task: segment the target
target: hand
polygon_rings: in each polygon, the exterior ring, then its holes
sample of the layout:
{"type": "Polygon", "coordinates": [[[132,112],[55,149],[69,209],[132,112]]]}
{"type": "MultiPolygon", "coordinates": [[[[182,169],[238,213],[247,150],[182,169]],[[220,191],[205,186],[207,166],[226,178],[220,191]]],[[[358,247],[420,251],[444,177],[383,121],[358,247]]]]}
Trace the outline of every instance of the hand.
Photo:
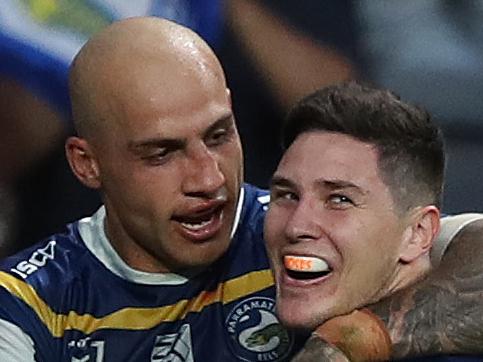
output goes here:
{"type": "Polygon", "coordinates": [[[387,330],[381,319],[374,314],[368,309],[365,308],[360,310],[356,310],[349,314],[332,318],[320,326],[314,331],[313,335],[325,341],[330,345],[335,346],[351,361],[355,362],[374,361],[385,361],[390,359],[391,355],[391,340],[387,330]]]}
{"type": "Polygon", "coordinates": [[[313,334],[307,341],[304,347],[291,361],[294,362],[322,362],[326,361],[337,362],[349,362],[350,360],[337,348],[321,339],[317,334],[313,334]]]}

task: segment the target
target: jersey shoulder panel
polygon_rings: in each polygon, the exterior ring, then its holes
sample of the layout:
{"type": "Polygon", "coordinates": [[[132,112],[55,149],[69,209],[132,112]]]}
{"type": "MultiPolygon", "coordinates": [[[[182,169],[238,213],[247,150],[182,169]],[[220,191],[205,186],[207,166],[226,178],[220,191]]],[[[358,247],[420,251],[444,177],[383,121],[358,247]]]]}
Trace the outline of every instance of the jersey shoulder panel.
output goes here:
{"type": "MultiPolygon", "coordinates": [[[[95,259],[86,248],[79,236],[76,222],[67,226],[66,231],[49,237],[31,247],[3,260],[0,265],[0,318],[4,321],[4,325],[13,324],[29,337],[43,347],[36,351],[38,360],[54,360],[52,354],[55,349],[53,336],[59,335],[66,325],[66,315],[62,309],[66,300],[69,300],[73,287],[80,280],[79,276],[84,267],[85,263],[94,264],[95,259]]],[[[24,348],[24,352],[27,353],[28,348],[24,348]]],[[[24,344],[28,347],[29,343],[24,344]]]]}
{"type": "Polygon", "coordinates": [[[38,243],[14,255],[3,260],[0,264],[0,271],[3,277],[0,280],[5,280],[5,273],[24,282],[36,289],[42,289],[46,291],[52,289],[52,292],[58,293],[59,289],[72,281],[84,266],[86,262],[90,264],[96,261],[85,246],[78,232],[77,227],[77,222],[74,223],[67,225],[65,232],[52,235],[38,243]]]}
{"type": "Polygon", "coordinates": [[[269,200],[270,196],[267,190],[261,189],[245,183],[243,190],[244,190],[244,197],[241,215],[240,218],[240,224],[237,229],[240,231],[249,230],[258,233],[263,232],[263,223],[266,212],[268,208],[269,200]]]}
{"type": "Polygon", "coordinates": [[[264,275],[271,280],[267,285],[273,285],[272,275],[270,269],[263,236],[263,223],[268,203],[268,192],[250,185],[244,185],[242,210],[237,227],[228,251],[222,258],[221,263],[230,267],[224,269],[227,280],[238,276],[252,274],[263,271],[264,275]]]}

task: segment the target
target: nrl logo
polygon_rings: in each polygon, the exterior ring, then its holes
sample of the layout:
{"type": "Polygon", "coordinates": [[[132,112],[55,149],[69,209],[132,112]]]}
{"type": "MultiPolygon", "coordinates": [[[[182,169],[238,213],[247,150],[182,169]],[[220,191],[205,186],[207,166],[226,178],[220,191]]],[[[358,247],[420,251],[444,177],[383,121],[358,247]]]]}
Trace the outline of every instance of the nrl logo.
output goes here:
{"type": "Polygon", "coordinates": [[[225,322],[225,326],[231,338],[231,347],[238,358],[243,361],[279,361],[283,360],[288,356],[293,344],[293,340],[286,330],[280,325],[275,315],[275,302],[273,299],[264,297],[254,297],[245,300],[237,304],[230,313],[225,322]]]}
{"type": "Polygon", "coordinates": [[[151,354],[151,362],[194,362],[193,356],[190,326],[187,324],[183,324],[180,328],[177,333],[162,335],[158,335],[155,340],[155,344],[151,354]]]}

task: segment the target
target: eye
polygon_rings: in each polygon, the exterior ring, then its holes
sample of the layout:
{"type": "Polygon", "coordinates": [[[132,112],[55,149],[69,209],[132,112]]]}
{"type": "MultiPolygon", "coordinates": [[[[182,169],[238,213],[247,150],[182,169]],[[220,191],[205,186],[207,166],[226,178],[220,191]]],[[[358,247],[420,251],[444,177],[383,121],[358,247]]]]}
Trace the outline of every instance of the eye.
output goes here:
{"type": "Polygon", "coordinates": [[[227,141],[230,137],[232,133],[232,131],[227,127],[222,127],[214,130],[209,134],[207,138],[206,143],[208,146],[216,146],[222,144],[227,141]]]}
{"type": "Polygon", "coordinates": [[[344,209],[355,205],[355,203],[348,197],[344,195],[340,194],[330,194],[328,198],[327,202],[331,208],[338,209],[344,209]]]}
{"type": "Polygon", "coordinates": [[[297,201],[298,199],[298,195],[290,190],[284,189],[272,188],[270,191],[270,200],[271,202],[284,201],[297,201]]]}
{"type": "Polygon", "coordinates": [[[169,158],[173,151],[166,147],[161,148],[157,149],[156,150],[142,157],[142,159],[150,164],[159,165],[157,164],[162,164],[168,161],[169,158]]]}

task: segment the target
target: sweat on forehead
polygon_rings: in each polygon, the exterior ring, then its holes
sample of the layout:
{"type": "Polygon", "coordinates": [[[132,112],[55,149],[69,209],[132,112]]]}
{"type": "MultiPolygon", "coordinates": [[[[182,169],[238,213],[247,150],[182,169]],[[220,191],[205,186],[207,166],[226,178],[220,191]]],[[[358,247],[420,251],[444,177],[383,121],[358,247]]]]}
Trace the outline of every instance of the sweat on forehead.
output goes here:
{"type": "Polygon", "coordinates": [[[120,98],[134,92],[136,84],[141,84],[147,80],[163,86],[167,89],[175,83],[189,77],[197,79],[209,77],[225,82],[222,68],[212,50],[196,33],[180,25],[164,19],[152,17],[142,17],[123,20],[112,24],[89,40],[74,59],[70,70],[69,85],[74,123],[80,135],[87,136],[106,119],[105,114],[113,96],[120,98]]]}

